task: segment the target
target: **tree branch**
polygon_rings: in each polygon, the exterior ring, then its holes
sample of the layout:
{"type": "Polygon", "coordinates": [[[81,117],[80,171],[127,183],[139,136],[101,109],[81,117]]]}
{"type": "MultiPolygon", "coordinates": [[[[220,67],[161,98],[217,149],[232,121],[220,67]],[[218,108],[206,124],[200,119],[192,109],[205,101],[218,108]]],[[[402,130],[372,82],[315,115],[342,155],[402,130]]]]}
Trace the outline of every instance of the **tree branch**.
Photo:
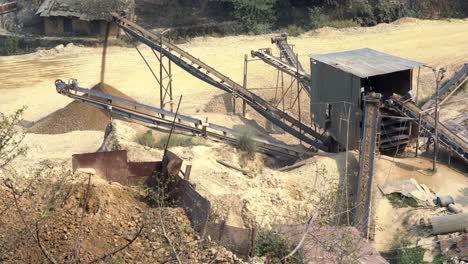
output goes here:
{"type": "Polygon", "coordinates": [[[42,253],[51,263],[56,264],[57,264],[57,262],[50,254],[42,244],[41,244],[39,235],[39,231],[38,222],[36,222],[36,234],[34,235],[30,228],[28,226],[19,206],[15,188],[14,187],[11,182],[4,182],[5,186],[11,190],[13,195],[15,207],[20,218],[23,224],[30,235],[36,242],[42,253]]]}
{"type": "Polygon", "coordinates": [[[80,222],[80,226],[78,230],[75,245],[75,250],[74,255],[75,263],[79,263],[80,259],[80,239],[83,227],[85,212],[86,212],[86,208],[89,198],[90,189],[91,181],[91,174],[89,174],[87,186],[86,191],[84,197],[84,201],[82,205],[82,212],[80,222]]]}
{"type": "Polygon", "coordinates": [[[105,254],[90,261],[85,264],[91,264],[95,263],[100,260],[103,260],[109,257],[114,255],[130,246],[141,234],[144,228],[144,225],[142,225],[139,230],[136,234],[129,242],[122,246],[118,248],[111,252],[105,254]]]}

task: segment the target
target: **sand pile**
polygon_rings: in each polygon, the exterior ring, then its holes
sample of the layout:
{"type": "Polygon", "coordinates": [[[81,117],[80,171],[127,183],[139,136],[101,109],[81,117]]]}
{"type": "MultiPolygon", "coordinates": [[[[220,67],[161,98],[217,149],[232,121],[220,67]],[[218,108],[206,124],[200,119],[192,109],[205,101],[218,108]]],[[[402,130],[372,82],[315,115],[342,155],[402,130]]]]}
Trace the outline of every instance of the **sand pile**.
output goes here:
{"type": "MultiPolygon", "coordinates": [[[[42,134],[60,134],[78,130],[93,130],[104,131],[110,119],[109,114],[105,111],[78,101],[74,101],[63,108],[56,111],[37,121],[28,131],[29,133],[42,134]]],[[[107,84],[97,84],[91,90],[99,91],[133,101],[135,100],[111,86],[107,84]]]]}

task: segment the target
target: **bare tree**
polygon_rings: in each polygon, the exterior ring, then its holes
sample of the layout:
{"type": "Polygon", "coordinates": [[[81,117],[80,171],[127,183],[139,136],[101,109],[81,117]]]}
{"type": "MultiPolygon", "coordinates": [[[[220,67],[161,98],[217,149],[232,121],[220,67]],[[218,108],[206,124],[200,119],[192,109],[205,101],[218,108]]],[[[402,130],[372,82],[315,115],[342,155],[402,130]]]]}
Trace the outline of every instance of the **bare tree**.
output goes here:
{"type": "Polygon", "coordinates": [[[11,115],[7,115],[3,113],[0,113],[0,171],[5,169],[5,168],[10,162],[16,158],[25,154],[27,150],[27,148],[21,145],[21,143],[25,136],[24,132],[20,128],[19,124],[22,119],[23,114],[26,108],[23,107],[11,115]]]}

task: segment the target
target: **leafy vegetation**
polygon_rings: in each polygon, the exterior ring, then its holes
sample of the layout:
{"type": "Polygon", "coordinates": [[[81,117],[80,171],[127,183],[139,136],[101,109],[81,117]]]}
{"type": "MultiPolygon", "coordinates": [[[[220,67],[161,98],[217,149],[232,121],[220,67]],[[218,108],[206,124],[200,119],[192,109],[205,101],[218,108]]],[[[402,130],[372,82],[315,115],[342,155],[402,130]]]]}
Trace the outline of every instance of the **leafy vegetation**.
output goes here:
{"type": "Polygon", "coordinates": [[[13,160],[18,157],[26,154],[27,148],[21,145],[25,135],[25,134],[17,128],[20,123],[25,109],[24,107],[9,115],[0,112],[0,171],[4,168],[13,160]]]}
{"type": "Polygon", "coordinates": [[[414,198],[402,196],[402,195],[395,193],[393,194],[387,195],[387,199],[389,200],[393,207],[398,208],[412,207],[414,208],[418,206],[417,202],[414,198]]]}
{"type": "Polygon", "coordinates": [[[424,261],[424,255],[426,250],[420,246],[416,244],[412,244],[407,238],[401,238],[395,246],[394,249],[394,255],[389,257],[391,261],[389,263],[402,264],[444,264],[445,258],[441,255],[435,256],[432,262],[424,261]]]}
{"type": "Polygon", "coordinates": [[[3,56],[13,55],[18,53],[20,49],[20,41],[18,37],[11,36],[11,37],[0,38],[0,55],[3,56]]]}
{"type": "Polygon", "coordinates": [[[241,130],[241,134],[238,138],[238,148],[248,154],[248,156],[253,156],[256,150],[256,147],[255,142],[253,139],[254,135],[252,131],[247,129],[246,129],[242,131],[241,130]]]}
{"type": "MultiPolygon", "coordinates": [[[[135,141],[141,145],[153,148],[164,149],[169,139],[169,135],[166,135],[157,140],[155,138],[153,135],[152,130],[149,130],[144,133],[137,136],[135,141]]],[[[179,146],[186,147],[200,145],[206,145],[206,143],[193,137],[180,135],[172,134],[171,139],[170,137],[169,147],[175,147],[179,146]]]]}
{"type": "Polygon", "coordinates": [[[424,261],[423,260],[425,250],[419,246],[413,246],[410,242],[410,241],[406,239],[402,239],[399,244],[396,250],[398,262],[400,264],[405,264],[428,263],[424,261]]]}
{"type": "Polygon", "coordinates": [[[272,231],[262,231],[258,233],[256,242],[255,255],[258,256],[266,256],[271,258],[271,263],[280,264],[278,263],[286,263],[290,264],[297,263],[307,263],[304,256],[298,253],[292,258],[287,258],[286,262],[282,262],[282,259],[294,249],[295,244],[286,237],[272,231]]]}
{"type": "Polygon", "coordinates": [[[309,1],[289,0],[233,0],[215,1],[203,0],[196,3],[193,1],[173,0],[164,7],[150,13],[147,8],[137,7],[137,13],[151,20],[157,19],[158,26],[174,27],[171,34],[179,38],[184,38],[202,35],[212,35],[217,36],[241,34],[243,33],[258,34],[273,32],[287,32],[293,35],[298,35],[305,31],[327,26],[339,28],[353,26],[371,26],[381,23],[389,23],[403,17],[432,18],[455,17],[462,18],[468,16],[468,1],[460,0],[454,0],[447,4],[445,0],[440,4],[426,0],[421,1],[410,0],[403,4],[399,1],[381,0],[370,1],[366,0],[313,0],[309,1]]]}

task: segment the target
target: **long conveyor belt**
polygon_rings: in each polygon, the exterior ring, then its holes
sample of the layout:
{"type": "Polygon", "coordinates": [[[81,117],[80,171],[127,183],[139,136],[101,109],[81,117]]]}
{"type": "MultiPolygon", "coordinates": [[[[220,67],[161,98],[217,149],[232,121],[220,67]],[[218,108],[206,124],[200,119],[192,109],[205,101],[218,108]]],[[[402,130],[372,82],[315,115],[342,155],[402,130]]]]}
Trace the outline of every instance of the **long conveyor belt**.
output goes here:
{"type": "Polygon", "coordinates": [[[297,59],[296,55],[293,50],[291,46],[287,41],[287,34],[283,34],[280,36],[272,38],[272,43],[276,44],[280,51],[282,57],[286,58],[288,62],[288,64],[294,67],[299,68],[299,71],[304,71],[303,67],[297,59]]]}
{"type": "MultiPolygon", "coordinates": [[[[433,116],[428,114],[424,114],[420,108],[416,106],[413,102],[409,101],[402,101],[401,98],[395,98],[394,103],[394,107],[401,112],[405,116],[413,118],[413,120],[418,120],[421,116],[421,127],[426,134],[434,137],[435,131],[435,120],[433,116]]],[[[468,162],[468,144],[454,132],[452,131],[443,124],[439,122],[438,125],[438,136],[439,142],[457,154],[461,158],[466,162],[468,162]]]]}
{"type": "MultiPolygon", "coordinates": [[[[439,94],[438,98],[439,102],[443,101],[448,97],[466,81],[468,80],[468,64],[464,64],[464,67],[459,71],[455,74],[455,76],[439,89],[438,96],[439,94]]],[[[420,109],[425,110],[434,107],[435,105],[437,94],[434,94],[420,109]]]]}
{"type": "Polygon", "coordinates": [[[227,92],[232,93],[241,98],[256,111],[268,120],[288,133],[299,139],[300,139],[317,149],[328,150],[324,142],[327,140],[322,135],[293,117],[275,107],[262,98],[256,95],[205,63],[173,44],[167,39],[157,33],[153,33],[148,31],[136,24],[122,17],[117,14],[113,13],[114,22],[128,34],[135,39],[145,44],[151,48],[161,53],[177,65],[194,76],[214,86],[227,92]]]}
{"type": "MultiPolygon", "coordinates": [[[[285,58],[289,66],[293,67],[295,72],[301,73],[305,73],[304,69],[293,50],[291,45],[287,42],[287,34],[282,34],[282,35],[272,38],[272,43],[276,44],[280,52],[280,57],[285,58]]],[[[310,75],[305,74],[304,77],[299,79],[301,86],[307,91],[309,96],[311,95],[310,75]]],[[[275,67],[277,65],[269,64],[275,67]]]]}
{"type": "Polygon", "coordinates": [[[252,51],[251,55],[260,59],[266,63],[291,76],[299,79],[302,86],[307,92],[309,96],[311,91],[310,85],[310,81],[311,77],[303,71],[299,70],[295,67],[269,54],[262,50],[252,51]]]}
{"type": "MultiPolygon", "coordinates": [[[[57,80],[55,84],[57,92],[71,98],[88,104],[126,118],[139,121],[147,124],[170,128],[176,113],[174,113],[161,109],[103,93],[98,91],[82,88],[72,84],[67,84],[62,81],[57,80]]],[[[179,130],[224,141],[232,144],[236,144],[241,133],[238,131],[214,124],[202,121],[202,120],[183,115],[177,114],[176,119],[175,128],[179,130]]],[[[298,158],[302,156],[303,152],[295,148],[279,143],[256,137],[251,138],[255,143],[258,150],[267,154],[279,155],[298,158]]]]}
{"type": "Polygon", "coordinates": [[[371,195],[372,188],[372,183],[374,172],[374,163],[377,146],[377,136],[380,128],[379,123],[379,104],[381,96],[378,94],[372,94],[365,97],[364,102],[365,104],[364,109],[361,145],[360,146],[360,150],[358,178],[358,186],[356,198],[356,203],[354,225],[362,234],[365,238],[367,236],[369,227],[371,195]]]}

